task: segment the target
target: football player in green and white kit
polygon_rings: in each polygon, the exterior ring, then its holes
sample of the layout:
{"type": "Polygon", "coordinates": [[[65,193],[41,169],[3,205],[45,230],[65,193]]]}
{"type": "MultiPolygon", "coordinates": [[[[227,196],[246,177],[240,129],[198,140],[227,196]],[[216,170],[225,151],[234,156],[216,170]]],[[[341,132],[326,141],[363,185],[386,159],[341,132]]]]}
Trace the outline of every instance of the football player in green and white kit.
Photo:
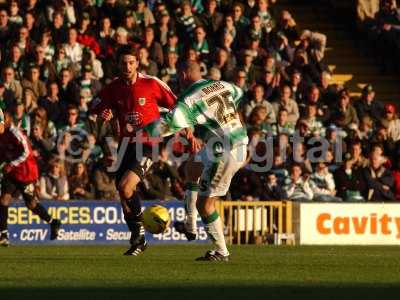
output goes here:
{"type": "MultiPolygon", "coordinates": [[[[199,65],[192,61],[181,71],[180,76],[181,83],[188,87],[179,97],[175,108],[158,121],[148,125],[143,129],[151,136],[166,136],[171,135],[183,129],[194,128],[199,132],[200,138],[205,145],[197,155],[201,160],[203,170],[200,177],[197,201],[195,194],[189,197],[190,202],[186,203],[186,207],[191,206],[196,202],[197,209],[205,226],[205,230],[215,247],[197,260],[218,261],[229,261],[229,254],[225,242],[223,224],[215,207],[215,202],[218,197],[225,196],[228,190],[233,176],[242,166],[246,160],[248,139],[246,131],[236,110],[243,94],[242,90],[234,85],[223,81],[206,80],[202,79],[199,65]]],[[[197,220],[192,218],[189,223],[197,220]]]]}

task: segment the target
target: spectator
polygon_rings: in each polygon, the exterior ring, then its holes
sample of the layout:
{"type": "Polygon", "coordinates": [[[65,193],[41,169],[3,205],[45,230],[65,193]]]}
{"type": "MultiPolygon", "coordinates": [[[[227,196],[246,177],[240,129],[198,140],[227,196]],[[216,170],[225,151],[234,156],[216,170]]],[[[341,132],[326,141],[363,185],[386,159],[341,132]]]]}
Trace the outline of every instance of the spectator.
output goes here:
{"type": "Polygon", "coordinates": [[[68,57],[73,64],[78,64],[81,62],[82,58],[82,52],[83,48],[82,47],[78,42],[78,33],[76,28],[70,28],[68,31],[68,40],[66,44],[64,46],[66,57],[68,57]]]}
{"type": "Polygon", "coordinates": [[[266,182],[264,186],[263,192],[260,197],[261,200],[274,200],[276,201],[283,200],[287,199],[287,195],[285,190],[283,188],[278,182],[278,180],[276,176],[273,172],[268,172],[266,175],[266,182]]]}
{"type": "Polygon", "coordinates": [[[330,202],[331,201],[341,201],[341,199],[335,196],[336,192],[334,179],[332,173],[330,173],[326,165],[323,161],[317,163],[315,172],[312,173],[310,177],[310,185],[313,191],[314,196],[313,200],[316,201],[322,201],[322,202],[326,201],[330,202]]]}
{"type": "Polygon", "coordinates": [[[96,199],[107,200],[112,200],[114,201],[119,200],[119,196],[115,186],[115,179],[108,174],[106,165],[107,163],[105,158],[100,160],[94,169],[93,177],[94,177],[93,183],[94,185],[95,195],[96,199]]]}
{"type": "Polygon", "coordinates": [[[46,95],[46,86],[44,82],[40,80],[40,68],[37,64],[33,63],[31,63],[28,68],[28,70],[26,78],[22,80],[22,87],[25,89],[31,89],[36,99],[40,97],[42,97],[46,95]]]}
{"type": "Polygon", "coordinates": [[[370,156],[370,166],[364,169],[363,172],[365,178],[366,184],[366,188],[364,193],[364,197],[369,201],[375,202],[388,201],[395,201],[395,196],[393,192],[394,186],[394,179],[391,172],[383,166],[384,161],[383,157],[377,154],[375,154],[370,156]]]}
{"type": "Polygon", "coordinates": [[[342,92],[339,98],[338,106],[332,114],[332,118],[335,124],[339,127],[347,131],[357,129],[359,122],[356,111],[350,103],[350,98],[347,92],[342,92]]]}
{"type": "Polygon", "coordinates": [[[161,45],[156,41],[155,40],[154,29],[151,27],[147,27],[144,32],[143,41],[144,39],[143,47],[147,48],[149,54],[148,55],[150,59],[154,61],[157,65],[158,66],[162,66],[164,62],[164,57],[161,45]]]}
{"type": "Polygon", "coordinates": [[[216,34],[221,25],[223,21],[223,14],[217,11],[217,0],[207,0],[206,3],[205,7],[205,11],[201,14],[201,20],[205,27],[208,34],[212,36],[212,35],[216,34]]]}
{"type": "Polygon", "coordinates": [[[275,113],[272,106],[264,97],[264,89],[262,85],[256,85],[253,89],[253,98],[245,105],[244,112],[246,119],[248,119],[253,109],[258,106],[262,106],[265,107],[267,112],[266,123],[271,124],[275,123],[276,121],[275,113]]]}
{"type": "Polygon", "coordinates": [[[288,113],[286,109],[282,108],[278,113],[277,123],[273,124],[272,127],[272,132],[273,136],[276,136],[281,134],[285,134],[289,136],[292,136],[295,130],[293,124],[294,123],[289,122],[288,119],[288,113]]]}
{"type": "Polygon", "coordinates": [[[290,176],[285,180],[285,184],[284,188],[287,194],[289,199],[293,201],[312,201],[314,195],[310,185],[309,179],[309,175],[302,176],[302,170],[301,166],[297,164],[293,164],[290,169],[290,176]]]}
{"type": "Polygon", "coordinates": [[[11,66],[7,66],[3,68],[2,75],[2,82],[6,89],[10,90],[13,94],[13,98],[17,101],[23,100],[22,99],[22,94],[23,92],[21,83],[17,80],[15,78],[15,72],[14,70],[11,66]]]}
{"type": "Polygon", "coordinates": [[[357,112],[358,118],[362,120],[365,116],[369,116],[374,122],[378,122],[382,119],[384,112],[384,107],[382,103],[375,99],[375,92],[372,86],[369,84],[364,87],[363,91],[362,96],[359,100],[355,102],[354,106],[357,112]]]}
{"type": "Polygon", "coordinates": [[[362,195],[365,188],[365,183],[363,175],[362,169],[356,166],[356,162],[350,154],[346,154],[344,163],[336,170],[334,176],[335,182],[337,189],[337,196],[347,202],[360,201],[365,201],[362,195]]]}
{"type": "Polygon", "coordinates": [[[63,166],[60,160],[54,158],[49,161],[49,169],[45,175],[41,176],[40,180],[39,193],[39,197],[44,200],[59,200],[64,201],[69,200],[70,196],[69,194],[68,183],[63,166]]]}
{"type": "Polygon", "coordinates": [[[388,137],[394,142],[398,142],[400,139],[400,120],[397,115],[396,106],[393,104],[386,104],[385,107],[385,118],[381,120],[383,124],[387,130],[388,137]]]}
{"type": "Polygon", "coordinates": [[[94,195],[93,188],[92,184],[90,182],[88,172],[85,164],[79,161],[73,168],[73,172],[68,179],[68,183],[70,192],[70,198],[79,200],[86,199],[92,199],[94,195]]]}
{"type": "Polygon", "coordinates": [[[158,74],[158,69],[157,65],[154,61],[149,58],[149,52],[147,48],[143,47],[139,49],[139,71],[143,73],[148,75],[155,76],[158,74]]]}
{"type": "Polygon", "coordinates": [[[275,114],[276,115],[278,114],[279,110],[284,109],[287,111],[288,115],[288,122],[292,124],[294,126],[299,118],[299,111],[297,103],[292,99],[291,98],[291,90],[289,86],[287,85],[283,85],[280,91],[280,96],[279,100],[273,103],[272,104],[275,114]]]}

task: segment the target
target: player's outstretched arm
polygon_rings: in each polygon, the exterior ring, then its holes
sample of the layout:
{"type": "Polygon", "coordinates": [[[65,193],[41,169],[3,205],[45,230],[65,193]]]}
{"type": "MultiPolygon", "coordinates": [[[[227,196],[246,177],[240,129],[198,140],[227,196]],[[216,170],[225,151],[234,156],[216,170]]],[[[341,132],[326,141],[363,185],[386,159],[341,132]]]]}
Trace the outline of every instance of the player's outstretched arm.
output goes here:
{"type": "Polygon", "coordinates": [[[173,111],[169,112],[158,120],[144,127],[143,130],[153,137],[161,136],[163,137],[171,135],[182,130],[186,128],[193,128],[195,124],[190,111],[189,107],[183,102],[179,102],[173,111]]]}

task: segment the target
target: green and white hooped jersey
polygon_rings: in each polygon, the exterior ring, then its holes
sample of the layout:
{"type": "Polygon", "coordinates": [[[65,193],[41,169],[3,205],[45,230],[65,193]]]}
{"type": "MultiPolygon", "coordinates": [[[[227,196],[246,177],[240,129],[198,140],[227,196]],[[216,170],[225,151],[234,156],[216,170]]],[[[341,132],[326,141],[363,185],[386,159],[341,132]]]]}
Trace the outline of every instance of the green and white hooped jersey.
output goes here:
{"type": "Polygon", "coordinates": [[[248,144],[247,132],[240,119],[237,110],[244,92],[238,87],[225,81],[203,80],[199,80],[193,84],[181,94],[177,101],[175,109],[162,117],[158,125],[148,126],[147,131],[149,131],[151,136],[161,135],[166,136],[173,134],[185,128],[196,128],[199,133],[201,138],[205,143],[209,142],[214,144],[219,141],[231,147],[241,144],[248,144]]]}

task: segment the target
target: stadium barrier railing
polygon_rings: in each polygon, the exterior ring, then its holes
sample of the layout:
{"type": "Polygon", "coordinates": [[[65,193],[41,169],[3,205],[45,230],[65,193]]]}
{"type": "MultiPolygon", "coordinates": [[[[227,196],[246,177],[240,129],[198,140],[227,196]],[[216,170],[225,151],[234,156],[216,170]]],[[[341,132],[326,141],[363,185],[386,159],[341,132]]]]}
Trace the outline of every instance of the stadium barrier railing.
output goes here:
{"type": "Polygon", "coordinates": [[[228,244],[259,244],[264,243],[279,244],[283,244],[295,245],[295,240],[292,224],[293,224],[293,205],[291,201],[259,201],[255,202],[239,201],[219,201],[217,205],[218,210],[226,229],[225,233],[228,244]]]}

